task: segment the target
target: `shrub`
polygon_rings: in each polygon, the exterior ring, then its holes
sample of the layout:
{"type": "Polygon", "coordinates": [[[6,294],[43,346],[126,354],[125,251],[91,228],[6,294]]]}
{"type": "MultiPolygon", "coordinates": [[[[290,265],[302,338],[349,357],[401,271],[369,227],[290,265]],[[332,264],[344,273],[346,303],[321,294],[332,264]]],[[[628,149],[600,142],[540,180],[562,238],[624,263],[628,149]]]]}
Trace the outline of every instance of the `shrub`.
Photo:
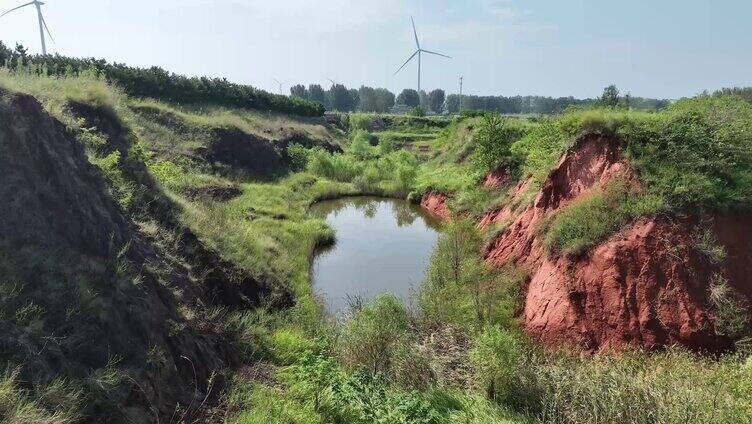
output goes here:
{"type": "Polygon", "coordinates": [[[470,355],[470,359],[476,371],[476,383],[487,393],[490,398],[503,402],[509,395],[510,390],[516,382],[524,353],[523,348],[518,335],[496,327],[488,327],[476,337],[470,355]]]}
{"type": "Polygon", "coordinates": [[[313,149],[309,157],[308,170],[315,174],[335,181],[348,182],[352,181],[361,171],[361,165],[357,164],[351,156],[340,154],[331,154],[321,149],[313,149]]]}
{"type": "Polygon", "coordinates": [[[359,160],[366,160],[375,156],[375,152],[371,142],[376,138],[366,131],[362,130],[359,130],[354,133],[352,141],[349,147],[349,152],[359,160]]]}
{"type": "Polygon", "coordinates": [[[715,274],[711,283],[709,297],[715,317],[715,329],[718,334],[726,335],[730,337],[737,338],[741,337],[749,333],[749,322],[748,309],[746,303],[741,296],[734,291],[729,285],[727,280],[721,274],[715,274]]]}
{"type": "Polygon", "coordinates": [[[418,117],[423,117],[427,114],[426,113],[424,109],[420,107],[414,107],[409,110],[408,114],[411,116],[418,117]]]}
{"type": "Polygon", "coordinates": [[[289,159],[291,167],[293,171],[299,171],[304,169],[307,167],[309,159],[309,149],[300,144],[294,143],[287,146],[287,155],[289,159]]]}
{"type": "Polygon", "coordinates": [[[511,145],[522,137],[528,132],[528,128],[518,120],[506,119],[495,113],[489,113],[483,116],[483,120],[475,135],[476,151],[476,159],[479,165],[486,170],[495,169],[502,166],[508,167],[513,164],[514,160],[511,150],[511,145]]]}
{"type": "Polygon", "coordinates": [[[350,114],[349,117],[350,130],[353,131],[361,130],[366,131],[370,131],[373,123],[373,116],[366,114],[354,113],[356,114],[350,114]]]}
{"type": "Polygon", "coordinates": [[[270,342],[271,346],[271,350],[277,363],[284,365],[289,365],[293,363],[307,351],[314,351],[317,349],[315,342],[309,339],[300,331],[292,329],[279,329],[272,334],[270,342]]]}
{"type": "Polygon", "coordinates": [[[409,326],[407,311],[400,301],[391,294],[383,294],[357,312],[349,319],[344,328],[341,337],[341,352],[344,362],[352,367],[364,366],[374,373],[388,372],[391,368],[397,348],[406,339],[409,326]]]}
{"type": "Polygon", "coordinates": [[[570,204],[560,211],[542,228],[545,233],[544,243],[551,252],[568,255],[576,255],[584,252],[604,239],[634,217],[659,212],[662,207],[662,203],[653,197],[641,195],[639,191],[623,178],[616,178],[601,189],[570,204]]]}

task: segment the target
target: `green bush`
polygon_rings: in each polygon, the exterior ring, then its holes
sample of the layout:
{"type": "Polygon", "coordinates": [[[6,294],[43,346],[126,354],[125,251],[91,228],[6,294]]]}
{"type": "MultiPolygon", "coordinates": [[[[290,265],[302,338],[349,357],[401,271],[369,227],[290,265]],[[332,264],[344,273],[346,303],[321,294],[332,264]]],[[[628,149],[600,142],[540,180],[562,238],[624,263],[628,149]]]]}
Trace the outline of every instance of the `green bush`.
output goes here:
{"type": "Polygon", "coordinates": [[[367,131],[359,130],[354,133],[353,138],[348,150],[355,158],[362,161],[370,159],[376,155],[376,151],[372,145],[377,139],[367,131]]]}
{"type": "Polygon", "coordinates": [[[409,322],[407,312],[403,304],[392,294],[383,294],[353,314],[345,325],[340,336],[341,352],[343,362],[351,367],[365,367],[374,373],[386,372],[390,371],[398,347],[405,341],[409,327],[409,322]]]}
{"type": "Polygon", "coordinates": [[[336,181],[349,182],[361,173],[362,165],[358,163],[352,156],[341,154],[331,154],[322,149],[313,149],[309,157],[308,170],[314,174],[336,181]]]}
{"type": "Polygon", "coordinates": [[[486,327],[475,339],[469,356],[476,372],[475,381],[487,394],[491,398],[502,402],[507,399],[513,387],[517,382],[524,351],[519,335],[497,327],[486,327]]]}
{"type": "Polygon", "coordinates": [[[290,166],[293,171],[298,171],[306,169],[309,159],[309,149],[300,144],[294,143],[287,146],[287,155],[290,162],[290,166]]]}
{"type": "Polygon", "coordinates": [[[423,117],[427,114],[426,113],[424,109],[420,107],[414,107],[409,110],[408,114],[411,116],[418,117],[423,117]]]}
{"type": "Polygon", "coordinates": [[[349,115],[350,130],[353,131],[361,130],[366,131],[370,131],[373,123],[373,116],[367,114],[355,113],[349,115]]]}
{"type": "Polygon", "coordinates": [[[658,199],[641,193],[623,178],[617,178],[604,187],[583,198],[577,200],[558,212],[543,228],[545,234],[544,245],[552,252],[557,254],[576,255],[584,252],[591,247],[595,245],[620,228],[633,217],[657,213],[663,208],[662,202],[658,199]]]}
{"type": "Polygon", "coordinates": [[[271,346],[271,350],[274,356],[276,364],[289,365],[293,363],[307,351],[317,351],[316,343],[308,338],[300,330],[289,329],[280,329],[272,333],[270,342],[271,346]]]}
{"type": "Polygon", "coordinates": [[[476,153],[475,157],[479,165],[486,170],[490,170],[502,167],[510,167],[514,164],[515,160],[511,150],[512,144],[526,135],[529,130],[529,126],[524,124],[523,121],[515,119],[506,119],[495,113],[489,113],[484,116],[480,126],[475,133],[476,153]]]}

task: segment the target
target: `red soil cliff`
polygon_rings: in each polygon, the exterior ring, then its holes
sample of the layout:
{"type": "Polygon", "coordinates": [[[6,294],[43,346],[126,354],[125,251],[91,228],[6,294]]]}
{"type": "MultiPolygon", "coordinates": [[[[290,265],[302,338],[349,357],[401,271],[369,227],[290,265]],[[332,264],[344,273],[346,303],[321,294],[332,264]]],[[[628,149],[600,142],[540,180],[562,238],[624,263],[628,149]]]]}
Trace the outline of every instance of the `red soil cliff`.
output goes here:
{"type": "MultiPolygon", "coordinates": [[[[630,224],[579,258],[553,257],[545,251],[538,229],[539,222],[569,203],[620,174],[636,183],[636,178],[622,157],[617,142],[598,135],[584,137],[575,149],[563,156],[557,167],[547,178],[532,204],[518,212],[511,207],[487,213],[480,225],[496,222],[510,224],[490,245],[486,253],[488,260],[499,266],[514,263],[525,268],[530,276],[525,295],[521,319],[527,332],[547,345],[575,345],[590,351],[601,351],[629,346],[651,348],[680,344],[696,350],[718,351],[731,347],[731,339],[715,334],[713,317],[708,304],[709,284],[713,275],[720,271],[694,249],[690,237],[693,225],[688,219],[644,218],[630,224]]],[[[738,217],[710,217],[716,237],[729,254],[722,268],[732,287],[749,300],[752,293],[752,260],[748,244],[751,218],[738,217]]],[[[528,182],[523,182],[510,192],[514,198],[524,192],[528,182]]]]}
{"type": "Polygon", "coordinates": [[[431,191],[424,194],[420,204],[422,208],[431,215],[442,220],[448,220],[450,217],[450,213],[446,203],[448,198],[445,194],[433,191],[431,191]]]}

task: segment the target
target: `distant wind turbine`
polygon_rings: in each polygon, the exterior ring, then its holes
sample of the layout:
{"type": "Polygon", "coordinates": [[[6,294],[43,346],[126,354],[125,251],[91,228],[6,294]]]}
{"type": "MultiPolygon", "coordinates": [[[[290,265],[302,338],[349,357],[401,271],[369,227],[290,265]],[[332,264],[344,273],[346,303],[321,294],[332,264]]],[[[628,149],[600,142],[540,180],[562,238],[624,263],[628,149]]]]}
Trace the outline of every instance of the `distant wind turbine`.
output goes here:
{"type": "Polygon", "coordinates": [[[280,95],[284,95],[283,92],[283,83],[278,80],[279,79],[273,78],[275,82],[279,85],[279,93],[280,95]]]}
{"type": "Polygon", "coordinates": [[[420,93],[421,87],[421,54],[424,53],[431,54],[451,59],[451,57],[443,54],[427,50],[421,48],[418,38],[417,33],[412,15],[411,20],[415,38],[417,49],[406,61],[395,73],[395,75],[401,71],[413,58],[417,56],[418,60],[418,93],[420,93]]]}
{"type": "Polygon", "coordinates": [[[46,43],[45,38],[45,30],[54,43],[54,39],[52,36],[42,15],[41,6],[46,3],[36,0],[30,2],[16,7],[7,11],[0,16],[1,18],[10,13],[19,9],[29,6],[33,5],[36,7],[38,16],[42,50],[43,55],[47,55],[46,43]]]}

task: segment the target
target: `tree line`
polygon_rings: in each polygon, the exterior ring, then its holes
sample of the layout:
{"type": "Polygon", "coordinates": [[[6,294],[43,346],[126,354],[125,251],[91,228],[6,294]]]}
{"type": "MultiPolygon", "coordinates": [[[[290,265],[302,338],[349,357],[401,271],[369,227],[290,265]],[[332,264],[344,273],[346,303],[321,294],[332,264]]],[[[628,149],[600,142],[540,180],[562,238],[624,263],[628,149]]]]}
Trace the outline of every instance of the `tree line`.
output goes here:
{"type": "Polygon", "coordinates": [[[129,95],[139,97],[149,97],[172,102],[189,104],[206,103],[229,107],[234,107],[277,112],[305,116],[322,116],[325,110],[322,104],[295,97],[291,97],[269,93],[251,86],[233,83],[224,78],[190,77],[176,74],[158,67],[142,68],[132,67],[117,63],[109,63],[103,59],[85,58],[73,58],[57,55],[53,56],[29,55],[23,46],[17,45],[13,51],[0,42],[0,65],[13,70],[25,69],[30,72],[52,76],[65,76],[76,75],[86,72],[95,72],[110,82],[121,87],[129,95]]]}

